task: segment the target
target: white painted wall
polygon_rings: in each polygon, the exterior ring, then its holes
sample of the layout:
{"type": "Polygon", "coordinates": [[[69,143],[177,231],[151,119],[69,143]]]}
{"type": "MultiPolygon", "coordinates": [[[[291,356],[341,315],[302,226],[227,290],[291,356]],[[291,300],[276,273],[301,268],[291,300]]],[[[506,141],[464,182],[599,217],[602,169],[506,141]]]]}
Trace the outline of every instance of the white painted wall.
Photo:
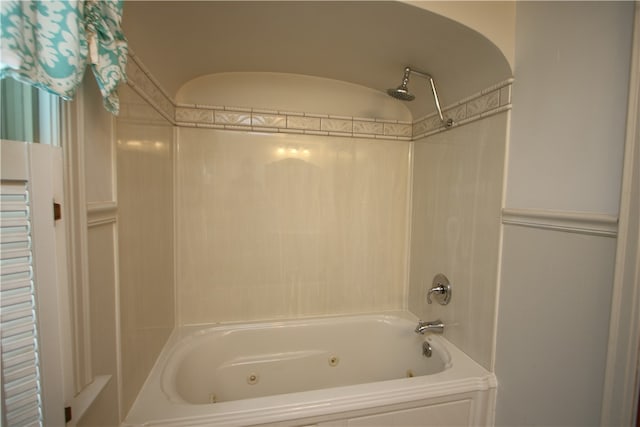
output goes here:
{"type": "Polygon", "coordinates": [[[497,401],[496,424],[502,426],[527,425],[598,425],[600,421],[600,409],[606,357],[606,348],[615,252],[615,238],[602,237],[508,225],[504,231],[496,363],[495,371],[499,382],[497,401]]]}
{"type": "MultiPolygon", "coordinates": [[[[508,166],[506,208],[551,211],[573,211],[576,217],[591,213],[617,215],[618,210],[627,100],[633,3],[554,3],[518,2],[516,8],[516,66],[508,166]]],[[[615,238],[547,229],[506,225],[504,229],[495,369],[499,384],[496,413],[496,425],[598,425],[600,420],[615,251],[615,238]]]]}
{"type": "Polygon", "coordinates": [[[407,3],[436,13],[458,22],[478,32],[491,41],[502,53],[513,69],[515,52],[514,40],[515,28],[515,15],[516,1],[467,1],[401,0],[407,3]]]}
{"type": "Polygon", "coordinates": [[[522,2],[517,5],[515,82],[513,88],[513,114],[506,205],[511,208],[531,208],[616,214],[618,210],[627,104],[633,10],[633,3],[586,2],[564,2],[552,3],[522,2]]]}

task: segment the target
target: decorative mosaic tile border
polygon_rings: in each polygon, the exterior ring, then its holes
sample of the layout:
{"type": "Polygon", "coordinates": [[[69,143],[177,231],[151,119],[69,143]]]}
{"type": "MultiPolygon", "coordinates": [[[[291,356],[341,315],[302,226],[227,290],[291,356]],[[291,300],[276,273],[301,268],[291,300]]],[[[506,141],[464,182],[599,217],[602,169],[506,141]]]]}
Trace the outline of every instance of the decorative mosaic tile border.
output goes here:
{"type": "Polygon", "coordinates": [[[127,75],[127,84],[153,107],[163,116],[173,124],[176,124],[175,115],[175,103],[171,97],[164,91],[159,83],[142,63],[140,59],[129,48],[129,56],[126,69],[127,75]]]}
{"type": "Polygon", "coordinates": [[[166,124],[167,120],[159,115],[156,108],[153,107],[146,103],[143,104],[124,101],[121,98],[120,103],[120,112],[118,118],[120,120],[144,124],[147,123],[160,124],[166,124]]]}
{"type": "MultiPolygon", "coordinates": [[[[511,109],[511,90],[513,79],[508,80],[492,86],[478,93],[464,99],[444,109],[443,114],[445,120],[452,118],[454,123],[453,127],[462,125],[511,109]]],[[[445,130],[436,113],[418,119],[413,122],[412,136],[412,140],[416,140],[445,130]]]]}
{"type": "MultiPolygon", "coordinates": [[[[223,106],[194,104],[178,104],[167,94],[131,50],[127,67],[128,84],[175,126],[247,131],[302,134],[413,141],[448,129],[440,121],[436,113],[418,119],[413,122],[381,119],[317,114],[309,113],[223,106]]],[[[511,108],[511,87],[514,79],[509,79],[462,100],[444,109],[443,114],[445,119],[452,118],[456,127],[507,110],[511,108]]]]}
{"type": "Polygon", "coordinates": [[[294,112],[206,105],[178,104],[176,108],[176,122],[178,126],[265,132],[274,132],[334,136],[406,140],[411,141],[412,123],[408,121],[400,121],[294,112]]]}

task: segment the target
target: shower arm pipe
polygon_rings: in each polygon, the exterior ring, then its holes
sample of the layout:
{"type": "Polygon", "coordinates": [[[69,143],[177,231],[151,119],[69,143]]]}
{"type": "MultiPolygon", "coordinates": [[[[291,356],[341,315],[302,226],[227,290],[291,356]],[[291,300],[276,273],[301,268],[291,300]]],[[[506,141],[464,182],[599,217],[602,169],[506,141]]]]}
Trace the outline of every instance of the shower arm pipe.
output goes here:
{"type": "Polygon", "coordinates": [[[405,73],[407,72],[412,73],[427,79],[429,83],[434,100],[437,112],[441,122],[450,127],[450,123],[446,122],[443,115],[435,85],[433,78],[429,74],[412,69],[409,67],[405,67],[405,73]]]}

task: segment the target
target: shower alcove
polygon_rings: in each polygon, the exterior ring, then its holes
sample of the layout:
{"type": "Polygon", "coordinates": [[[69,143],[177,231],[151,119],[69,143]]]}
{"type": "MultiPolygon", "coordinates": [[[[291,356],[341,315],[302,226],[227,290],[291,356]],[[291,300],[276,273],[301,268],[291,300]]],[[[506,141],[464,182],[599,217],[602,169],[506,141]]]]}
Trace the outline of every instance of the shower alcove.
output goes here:
{"type": "Polygon", "coordinates": [[[508,117],[511,105],[511,68],[499,48],[474,30],[421,7],[398,2],[161,2],[126,2],[123,25],[132,49],[128,67],[129,84],[121,90],[122,114],[115,120],[119,258],[119,362],[113,376],[119,382],[116,393],[108,397],[125,419],[169,336],[185,326],[401,311],[425,319],[443,318],[446,338],[489,372],[492,364],[500,218],[508,117]],[[428,85],[417,79],[410,84],[417,100],[406,104],[387,96],[385,90],[398,84],[405,65],[427,71],[435,79],[445,117],[454,119],[452,129],[440,128],[428,85]],[[455,284],[455,297],[447,307],[426,304],[425,289],[435,275],[442,272],[455,284]]]}

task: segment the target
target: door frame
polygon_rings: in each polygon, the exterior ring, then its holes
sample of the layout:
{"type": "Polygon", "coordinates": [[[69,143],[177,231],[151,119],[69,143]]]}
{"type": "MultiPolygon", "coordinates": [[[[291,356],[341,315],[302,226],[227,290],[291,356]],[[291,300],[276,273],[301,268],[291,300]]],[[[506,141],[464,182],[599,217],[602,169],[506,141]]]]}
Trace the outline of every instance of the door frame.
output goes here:
{"type": "Polygon", "coordinates": [[[615,270],[609,329],[609,337],[601,417],[601,425],[633,425],[639,422],[640,350],[640,213],[640,27],[640,1],[635,1],[634,28],[630,75],[625,148],[615,270]]]}

